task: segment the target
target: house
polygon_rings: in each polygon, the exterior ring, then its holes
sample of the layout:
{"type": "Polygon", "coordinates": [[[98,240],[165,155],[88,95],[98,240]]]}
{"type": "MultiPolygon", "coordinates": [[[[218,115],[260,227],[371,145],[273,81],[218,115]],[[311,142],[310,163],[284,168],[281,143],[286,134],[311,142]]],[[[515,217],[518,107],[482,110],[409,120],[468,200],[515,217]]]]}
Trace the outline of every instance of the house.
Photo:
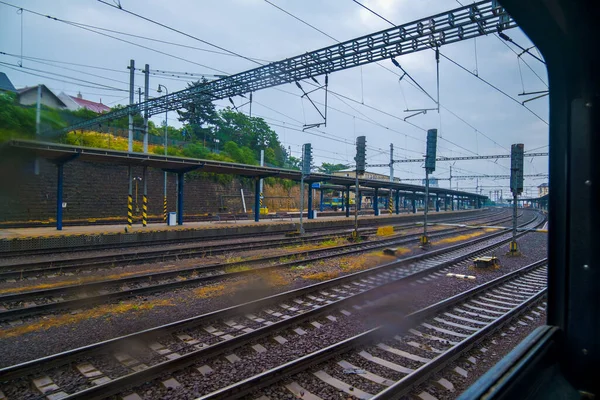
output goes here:
{"type": "Polygon", "coordinates": [[[8,92],[17,93],[17,91],[8,77],[5,73],[1,72],[0,73],[0,92],[8,92]]]}
{"type": "MultiPolygon", "coordinates": [[[[364,179],[380,180],[385,181],[389,181],[389,176],[384,174],[376,173],[367,171],[363,174],[359,174],[359,178],[364,179]]],[[[333,172],[332,175],[336,176],[349,177],[355,177],[355,173],[353,169],[342,170],[333,172]]]]}
{"type": "Polygon", "coordinates": [[[38,87],[41,87],[41,104],[46,106],[50,108],[61,109],[67,108],[66,104],[48,88],[44,84],[32,87],[27,87],[17,90],[19,104],[24,105],[36,105],[37,103],[38,87]]]}
{"type": "Polygon", "coordinates": [[[69,110],[75,111],[84,108],[88,110],[92,111],[96,113],[102,113],[110,111],[110,107],[107,106],[101,103],[94,102],[89,100],[83,99],[81,93],[76,96],[70,96],[63,92],[61,92],[58,97],[64,102],[69,110]]]}
{"type": "Polygon", "coordinates": [[[538,197],[542,197],[549,194],[549,187],[548,183],[543,183],[538,186],[538,197]]]}

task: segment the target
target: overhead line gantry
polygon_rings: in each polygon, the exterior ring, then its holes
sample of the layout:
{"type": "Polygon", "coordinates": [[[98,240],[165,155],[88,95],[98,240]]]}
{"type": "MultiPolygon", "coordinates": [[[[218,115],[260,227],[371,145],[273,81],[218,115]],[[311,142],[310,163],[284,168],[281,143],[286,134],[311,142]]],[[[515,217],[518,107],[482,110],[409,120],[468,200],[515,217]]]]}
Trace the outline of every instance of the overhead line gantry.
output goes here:
{"type": "MultiPolygon", "coordinates": [[[[484,155],[472,156],[450,157],[437,157],[435,161],[458,161],[473,160],[496,159],[505,159],[510,158],[510,154],[502,154],[498,155],[484,155]]],[[[413,158],[411,159],[403,159],[393,160],[392,163],[421,163],[425,161],[425,158],[413,158]]],[[[547,156],[550,154],[546,152],[538,152],[536,153],[525,153],[523,157],[536,157],[547,156]]],[[[369,167],[389,167],[391,163],[386,163],[384,164],[368,164],[369,167]]]]}
{"type": "Polygon", "coordinates": [[[69,131],[91,127],[115,119],[138,113],[142,110],[152,115],[182,108],[193,99],[204,98],[208,101],[224,99],[288,83],[298,82],[304,79],[311,78],[399,56],[466,40],[516,27],[516,23],[495,0],[485,0],[384,30],[320,49],[215,80],[193,87],[126,107],[68,127],[62,131],[69,131]]]}

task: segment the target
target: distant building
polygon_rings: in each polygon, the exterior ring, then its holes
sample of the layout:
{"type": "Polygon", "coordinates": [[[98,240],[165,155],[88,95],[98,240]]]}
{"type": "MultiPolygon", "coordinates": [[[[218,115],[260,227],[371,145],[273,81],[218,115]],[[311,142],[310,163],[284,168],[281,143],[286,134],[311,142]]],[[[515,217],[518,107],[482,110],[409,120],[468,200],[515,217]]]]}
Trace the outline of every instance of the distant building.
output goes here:
{"type": "MultiPolygon", "coordinates": [[[[42,90],[41,93],[41,104],[51,108],[60,109],[67,108],[66,104],[57,96],[49,89],[44,85],[40,85],[42,90]]],[[[33,105],[37,104],[37,100],[38,86],[32,87],[27,87],[17,90],[18,96],[18,100],[21,105],[33,105]]]]}
{"type": "MultiPolygon", "coordinates": [[[[437,178],[429,178],[429,186],[432,187],[439,187],[439,182],[437,178]]],[[[424,186],[426,185],[426,181],[424,178],[422,181],[422,185],[424,186]]]]}
{"type": "Polygon", "coordinates": [[[549,187],[548,183],[543,183],[538,186],[538,197],[542,197],[548,194],[549,194],[549,187]]]}
{"type": "Polygon", "coordinates": [[[0,72],[0,92],[8,92],[17,93],[17,91],[12,83],[6,74],[2,72],[0,72]]]}
{"type": "Polygon", "coordinates": [[[61,92],[58,97],[66,104],[67,109],[74,111],[84,108],[99,114],[110,111],[110,107],[107,106],[101,103],[94,102],[89,100],[83,99],[81,93],[76,96],[71,96],[63,92],[61,92]]]}
{"type": "MultiPolygon", "coordinates": [[[[385,181],[389,181],[389,177],[388,175],[366,171],[364,174],[359,174],[359,178],[364,179],[380,180],[385,181]]],[[[335,176],[350,177],[355,177],[355,173],[353,169],[348,169],[346,170],[336,171],[331,174],[335,176]]]]}

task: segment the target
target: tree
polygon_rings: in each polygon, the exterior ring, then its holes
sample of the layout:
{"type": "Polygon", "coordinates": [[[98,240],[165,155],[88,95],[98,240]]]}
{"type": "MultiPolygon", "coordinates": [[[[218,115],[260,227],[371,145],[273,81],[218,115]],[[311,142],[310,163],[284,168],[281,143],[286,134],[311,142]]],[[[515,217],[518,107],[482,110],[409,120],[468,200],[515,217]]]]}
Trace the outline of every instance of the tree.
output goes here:
{"type": "MultiPolygon", "coordinates": [[[[177,110],[179,121],[184,123],[187,134],[191,136],[194,140],[202,141],[205,146],[207,141],[213,142],[214,134],[214,126],[218,119],[214,104],[209,100],[207,96],[199,94],[183,106],[183,110],[177,110]]],[[[204,77],[202,80],[188,84],[188,88],[202,87],[208,82],[204,77]]]]}
{"type": "Polygon", "coordinates": [[[215,137],[219,139],[221,143],[230,141],[234,142],[241,148],[247,148],[254,153],[254,159],[258,160],[260,156],[260,151],[265,149],[265,161],[276,166],[283,166],[286,159],[285,149],[283,149],[277,135],[262,118],[254,117],[250,117],[240,112],[235,111],[230,108],[227,108],[218,112],[218,119],[215,124],[215,137]]]}
{"type": "Polygon", "coordinates": [[[286,161],[286,167],[290,169],[299,170],[301,169],[301,159],[297,158],[293,156],[289,156],[286,161]]]}
{"type": "Polygon", "coordinates": [[[348,168],[348,166],[343,164],[339,164],[325,163],[326,162],[322,163],[320,167],[318,167],[318,171],[321,173],[328,174],[332,174],[335,172],[343,170],[348,168]]]}

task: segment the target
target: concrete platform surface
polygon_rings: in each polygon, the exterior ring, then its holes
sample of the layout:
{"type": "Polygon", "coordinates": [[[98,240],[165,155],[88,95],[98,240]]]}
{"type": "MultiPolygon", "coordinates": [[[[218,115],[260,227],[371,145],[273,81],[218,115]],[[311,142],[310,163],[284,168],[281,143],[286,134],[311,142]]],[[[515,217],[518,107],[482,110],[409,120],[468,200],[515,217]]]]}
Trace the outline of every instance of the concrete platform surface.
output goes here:
{"type": "MultiPolygon", "coordinates": [[[[113,225],[99,225],[65,226],[62,231],[57,231],[54,226],[26,228],[8,228],[0,230],[0,239],[48,237],[53,237],[83,235],[124,234],[126,225],[121,223],[113,225]]],[[[272,219],[266,219],[256,222],[252,219],[233,221],[218,221],[184,222],[184,225],[168,226],[163,223],[152,223],[144,227],[140,224],[134,224],[128,233],[156,232],[186,230],[203,230],[220,229],[228,227],[241,227],[251,225],[262,225],[260,226],[299,224],[299,217],[294,218],[272,219]]],[[[375,216],[371,215],[359,216],[360,221],[370,221],[391,219],[395,220],[405,218],[410,219],[415,216],[422,215],[422,211],[415,214],[385,215],[375,216]]],[[[303,221],[308,226],[329,221],[354,221],[354,214],[347,218],[345,216],[321,217],[309,220],[304,216],[303,221]]],[[[470,212],[475,210],[463,210],[459,211],[443,211],[431,213],[431,215],[470,212]]]]}

